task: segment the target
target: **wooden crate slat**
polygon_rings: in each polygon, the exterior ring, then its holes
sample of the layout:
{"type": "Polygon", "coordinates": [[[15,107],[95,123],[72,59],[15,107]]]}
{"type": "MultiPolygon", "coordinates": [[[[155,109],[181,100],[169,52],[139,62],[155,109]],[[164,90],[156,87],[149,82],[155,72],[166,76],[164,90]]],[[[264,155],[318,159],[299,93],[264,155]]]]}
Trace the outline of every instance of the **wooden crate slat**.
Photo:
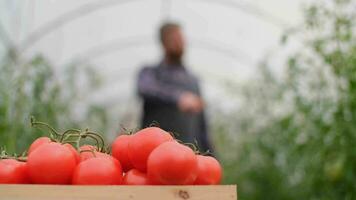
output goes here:
{"type": "Polygon", "coordinates": [[[161,200],[221,200],[237,200],[236,185],[205,186],[64,186],[42,185],[0,185],[0,199],[3,200],[77,200],[161,200]]]}

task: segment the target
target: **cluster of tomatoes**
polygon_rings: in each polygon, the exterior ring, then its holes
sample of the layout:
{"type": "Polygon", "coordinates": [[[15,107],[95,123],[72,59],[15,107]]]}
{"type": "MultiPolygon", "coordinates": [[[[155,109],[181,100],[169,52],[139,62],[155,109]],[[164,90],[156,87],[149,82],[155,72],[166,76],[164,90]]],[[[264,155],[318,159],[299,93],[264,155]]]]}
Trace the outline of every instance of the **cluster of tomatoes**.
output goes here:
{"type": "MultiPolygon", "coordinates": [[[[176,141],[168,132],[156,127],[150,127],[141,130],[131,135],[121,135],[117,137],[111,146],[111,150],[112,154],[106,153],[105,149],[94,145],[84,145],[80,146],[78,140],[74,141],[74,146],[69,141],[65,142],[63,135],[59,135],[60,140],[47,137],[42,137],[35,140],[28,149],[28,156],[24,158],[6,158],[0,160],[0,184],[62,184],[85,185],[198,185],[219,184],[221,179],[222,171],[220,164],[215,158],[197,154],[189,147],[176,141]]],[[[77,132],[77,138],[95,137],[91,134],[77,132]]],[[[73,138],[73,134],[72,136],[66,138],[73,138]]]]}

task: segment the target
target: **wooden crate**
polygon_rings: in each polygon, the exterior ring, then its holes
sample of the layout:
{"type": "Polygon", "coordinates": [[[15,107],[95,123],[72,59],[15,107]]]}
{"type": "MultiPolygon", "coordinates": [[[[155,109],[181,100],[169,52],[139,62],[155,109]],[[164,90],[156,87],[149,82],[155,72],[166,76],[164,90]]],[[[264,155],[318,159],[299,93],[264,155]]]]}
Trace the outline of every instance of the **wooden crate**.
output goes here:
{"type": "Polygon", "coordinates": [[[202,186],[65,186],[43,185],[0,185],[0,200],[161,200],[221,200],[236,200],[237,196],[236,185],[202,186]]]}

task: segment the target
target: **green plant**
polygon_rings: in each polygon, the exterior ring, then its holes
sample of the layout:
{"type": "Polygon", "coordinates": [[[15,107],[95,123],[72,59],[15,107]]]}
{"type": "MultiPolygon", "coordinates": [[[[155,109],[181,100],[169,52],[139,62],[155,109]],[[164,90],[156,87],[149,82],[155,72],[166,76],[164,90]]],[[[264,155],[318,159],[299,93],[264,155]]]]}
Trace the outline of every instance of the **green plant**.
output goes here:
{"type": "Polygon", "coordinates": [[[30,128],[30,116],[34,116],[40,120],[44,120],[56,127],[82,127],[89,124],[102,132],[106,131],[108,121],[106,109],[100,106],[87,104],[87,112],[82,119],[78,120],[77,114],[73,110],[81,100],[82,96],[83,85],[87,86],[89,91],[93,89],[98,83],[94,73],[86,66],[80,66],[76,65],[65,67],[65,70],[56,73],[54,66],[42,55],[36,55],[28,59],[23,58],[16,50],[9,48],[7,52],[0,62],[0,147],[6,148],[7,151],[13,153],[19,153],[25,150],[34,139],[44,134],[41,130],[30,128]],[[78,82],[78,79],[83,79],[85,84],[78,82]]]}
{"type": "MultiPolygon", "coordinates": [[[[302,42],[302,47],[291,55],[287,63],[287,67],[283,76],[278,78],[269,70],[268,62],[261,66],[261,75],[254,81],[240,90],[245,100],[240,110],[223,117],[228,120],[217,122],[216,127],[218,146],[225,168],[225,183],[238,183],[240,199],[356,199],[356,153],[355,149],[356,133],[356,15],[354,11],[355,2],[346,0],[335,0],[333,1],[316,1],[305,10],[305,23],[291,36],[298,37],[302,42]]],[[[289,34],[282,42],[288,43],[289,34]]],[[[236,93],[236,86],[232,89],[236,93]]]]}

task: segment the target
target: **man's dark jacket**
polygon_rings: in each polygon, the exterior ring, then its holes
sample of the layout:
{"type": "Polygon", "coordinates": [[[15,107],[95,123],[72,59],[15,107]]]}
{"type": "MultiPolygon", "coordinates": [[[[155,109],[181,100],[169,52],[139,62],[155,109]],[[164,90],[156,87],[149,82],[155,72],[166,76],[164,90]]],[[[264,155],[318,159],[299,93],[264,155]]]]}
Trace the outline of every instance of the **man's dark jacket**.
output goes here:
{"type": "Polygon", "coordinates": [[[200,92],[198,79],[194,76],[182,65],[167,65],[162,62],[156,66],[144,67],[139,73],[137,85],[139,94],[143,101],[143,106],[142,127],[147,127],[156,123],[165,130],[175,133],[177,138],[178,139],[184,142],[194,143],[197,141],[201,151],[212,150],[208,137],[207,123],[203,112],[198,114],[186,113],[181,112],[177,106],[177,103],[180,95],[184,92],[188,91],[200,96],[200,92]]]}

